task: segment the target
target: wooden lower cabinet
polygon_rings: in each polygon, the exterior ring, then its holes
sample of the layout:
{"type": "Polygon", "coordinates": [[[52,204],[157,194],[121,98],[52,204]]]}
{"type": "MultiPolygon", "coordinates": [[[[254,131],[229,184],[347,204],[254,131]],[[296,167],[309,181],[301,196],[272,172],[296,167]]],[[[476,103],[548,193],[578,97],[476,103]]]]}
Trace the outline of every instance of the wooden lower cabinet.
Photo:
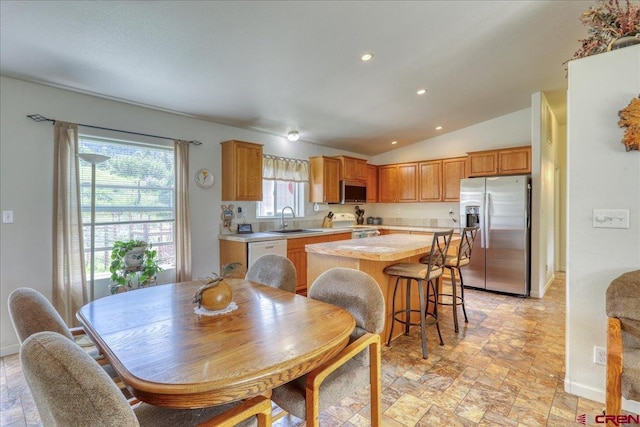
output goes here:
{"type": "Polygon", "coordinates": [[[305,246],[308,244],[312,244],[351,239],[351,232],[343,233],[310,237],[292,238],[287,240],[287,258],[294,264],[297,273],[296,292],[298,294],[306,296],[308,287],[307,278],[307,255],[305,251],[305,246]]]}
{"type": "Polygon", "coordinates": [[[219,244],[220,272],[223,265],[233,262],[240,262],[246,270],[248,258],[248,252],[247,243],[225,240],[219,240],[219,244]]]}

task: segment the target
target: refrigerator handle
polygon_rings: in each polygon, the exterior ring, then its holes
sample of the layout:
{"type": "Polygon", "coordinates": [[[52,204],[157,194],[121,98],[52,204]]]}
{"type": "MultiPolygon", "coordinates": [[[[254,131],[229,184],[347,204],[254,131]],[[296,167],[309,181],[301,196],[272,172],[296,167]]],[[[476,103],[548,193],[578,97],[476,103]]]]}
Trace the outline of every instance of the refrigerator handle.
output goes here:
{"type": "Polygon", "coordinates": [[[485,193],[484,208],[484,236],[485,248],[490,248],[490,232],[491,224],[490,211],[491,197],[491,193],[487,192],[485,193]]]}
{"type": "Polygon", "coordinates": [[[531,184],[527,184],[527,198],[526,219],[526,226],[529,230],[531,227],[531,184]]]}

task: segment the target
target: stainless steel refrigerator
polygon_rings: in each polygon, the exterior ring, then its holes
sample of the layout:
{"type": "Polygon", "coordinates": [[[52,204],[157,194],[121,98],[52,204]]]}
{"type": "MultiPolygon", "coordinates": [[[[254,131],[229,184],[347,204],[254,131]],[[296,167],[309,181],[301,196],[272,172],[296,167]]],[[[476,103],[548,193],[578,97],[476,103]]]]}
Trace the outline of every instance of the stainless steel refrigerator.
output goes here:
{"type": "Polygon", "coordinates": [[[465,286],[524,296],[528,296],[530,291],[530,198],[530,175],[495,177],[462,179],[460,191],[460,213],[462,226],[479,225],[480,229],[476,237],[471,256],[471,263],[462,270],[465,286]]]}

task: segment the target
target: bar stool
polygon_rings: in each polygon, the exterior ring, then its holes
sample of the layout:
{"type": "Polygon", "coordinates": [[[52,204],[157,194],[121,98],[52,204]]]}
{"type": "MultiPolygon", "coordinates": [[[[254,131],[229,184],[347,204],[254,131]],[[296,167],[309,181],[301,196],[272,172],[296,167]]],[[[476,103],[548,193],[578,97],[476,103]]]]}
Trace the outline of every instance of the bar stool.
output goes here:
{"type": "MultiPolygon", "coordinates": [[[[465,322],[468,323],[468,320],[464,303],[464,286],[462,274],[460,268],[470,263],[472,249],[479,227],[465,227],[462,231],[460,237],[460,244],[456,255],[446,255],[444,266],[446,269],[450,270],[452,286],[452,294],[439,293],[439,297],[449,297],[451,302],[443,302],[442,298],[430,301],[439,305],[448,306],[452,306],[455,332],[459,332],[457,310],[457,306],[462,306],[465,322]],[[460,278],[460,295],[457,295],[456,271],[460,278]]],[[[421,264],[429,264],[429,256],[425,256],[420,259],[421,264]]]]}
{"type": "Polygon", "coordinates": [[[389,266],[384,269],[385,273],[396,278],[392,301],[392,323],[386,346],[390,346],[395,322],[399,322],[405,325],[405,335],[408,335],[410,326],[420,326],[421,330],[422,348],[423,357],[425,360],[428,356],[426,341],[426,316],[431,317],[429,325],[435,324],[440,338],[440,345],[444,345],[438,322],[437,309],[437,304],[433,304],[433,311],[427,311],[427,302],[432,296],[437,302],[437,288],[434,281],[442,275],[445,258],[453,232],[452,229],[447,231],[434,233],[429,257],[429,261],[426,265],[421,263],[400,263],[389,266]],[[406,303],[403,309],[395,310],[396,296],[401,279],[406,279],[406,303]],[[411,283],[413,279],[417,282],[420,305],[419,309],[411,308],[411,283]],[[412,323],[410,316],[412,312],[420,312],[420,323],[412,323]],[[426,281],[426,296],[424,287],[426,281]],[[403,314],[404,318],[399,317],[403,314]]]}

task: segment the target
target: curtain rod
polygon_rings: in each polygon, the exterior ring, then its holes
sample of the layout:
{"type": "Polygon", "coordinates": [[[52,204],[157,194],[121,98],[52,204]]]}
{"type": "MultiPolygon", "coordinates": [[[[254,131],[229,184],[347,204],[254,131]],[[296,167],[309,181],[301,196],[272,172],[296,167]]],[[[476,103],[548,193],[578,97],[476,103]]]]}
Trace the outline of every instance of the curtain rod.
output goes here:
{"type": "Polygon", "coordinates": [[[293,162],[310,163],[309,162],[308,160],[300,159],[289,158],[267,154],[263,154],[263,157],[268,158],[270,158],[278,160],[282,160],[286,161],[293,162]]]}
{"type": "MultiPolygon", "coordinates": [[[[122,130],[91,125],[82,124],[78,124],[78,126],[86,127],[96,129],[111,131],[136,135],[149,137],[170,140],[174,140],[177,138],[172,138],[168,137],[155,135],[136,132],[122,130]]],[[[33,114],[31,115],[27,115],[27,117],[37,122],[51,122],[55,125],[56,120],[47,118],[39,114],[33,114]]],[[[194,145],[202,145],[202,142],[197,140],[190,140],[188,142],[194,145]]]]}

